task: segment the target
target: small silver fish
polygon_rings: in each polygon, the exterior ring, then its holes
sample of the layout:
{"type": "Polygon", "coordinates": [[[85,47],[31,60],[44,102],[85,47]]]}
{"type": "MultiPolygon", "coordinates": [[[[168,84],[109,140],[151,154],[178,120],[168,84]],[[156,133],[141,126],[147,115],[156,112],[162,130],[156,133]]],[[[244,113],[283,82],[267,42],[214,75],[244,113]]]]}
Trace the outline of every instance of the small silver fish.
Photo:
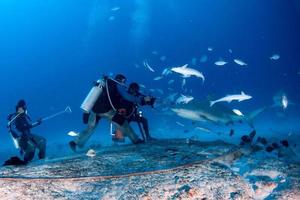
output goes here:
{"type": "Polygon", "coordinates": [[[234,62],[239,65],[241,66],[245,66],[248,64],[243,61],[239,59],[234,59],[234,62]]]}
{"type": "Polygon", "coordinates": [[[116,11],[120,10],[120,7],[114,7],[110,10],[112,11],[116,11]]]}
{"type": "Polygon", "coordinates": [[[160,76],[157,76],[159,77],[155,77],[153,80],[155,81],[160,80],[164,77],[160,76]]]}
{"type": "Polygon", "coordinates": [[[115,20],[115,17],[113,16],[111,16],[107,19],[110,21],[111,21],[115,20]]]}
{"type": "Polygon", "coordinates": [[[239,116],[244,116],[244,115],[241,111],[237,109],[233,109],[232,111],[239,116]]]}
{"type": "Polygon", "coordinates": [[[179,122],[176,122],[176,124],[178,124],[180,126],[184,127],[185,125],[179,122]]]}
{"type": "Polygon", "coordinates": [[[75,131],[70,131],[68,134],[69,136],[74,137],[78,136],[78,133],[74,132],[75,131]]]}
{"type": "Polygon", "coordinates": [[[147,60],[143,60],[145,61],[143,62],[144,66],[148,68],[151,72],[155,72],[155,70],[149,65],[147,60]]]}
{"type": "Polygon", "coordinates": [[[174,81],[173,79],[169,80],[168,83],[169,85],[175,82],[174,81]]]}
{"type": "Polygon", "coordinates": [[[165,61],[166,60],[166,56],[161,56],[160,59],[161,61],[165,61]]]}
{"type": "Polygon", "coordinates": [[[218,60],[220,61],[216,61],[214,64],[218,66],[223,66],[227,64],[228,63],[222,60],[218,60]]]}
{"type": "Polygon", "coordinates": [[[276,60],[280,59],[280,55],[278,54],[274,54],[269,58],[272,60],[276,60]]]}
{"type": "Polygon", "coordinates": [[[283,94],[282,99],[282,105],[283,109],[286,109],[288,106],[288,100],[285,94],[284,96],[283,94]]]}

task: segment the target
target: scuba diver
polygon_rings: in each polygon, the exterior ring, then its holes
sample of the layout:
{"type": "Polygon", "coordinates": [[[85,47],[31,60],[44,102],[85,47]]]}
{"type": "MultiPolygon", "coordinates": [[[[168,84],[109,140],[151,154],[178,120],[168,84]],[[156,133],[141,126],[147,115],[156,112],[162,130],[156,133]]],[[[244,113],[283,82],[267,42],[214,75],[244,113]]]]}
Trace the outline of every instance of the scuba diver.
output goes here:
{"type": "Polygon", "coordinates": [[[102,116],[113,122],[117,125],[117,126],[132,142],[134,144],[142,143],[144,141],[140,140],[134,131],[129,125],[128,121],[124,116],[122,112],[121,99],[125,99],[130,102],[133,102],[140,105],[150,105],[154,103],[153,97],[148,96],[138,97],[131,95],[127,92],[125,83],[127,78],[119,73],[114,79],[106,77],[95,82],[94,86],[80,107],[84,110],[83,118],[83,122],[88,125],[79,135],[75,140],[69,142],[70,148],[76,153],[76,147],[83,148],[85,144],[94,132],[102,116]]]}
{"type": "MultiPolygon", "coordinates": [[[[126,111],[127,115],[126,117],[129,123],[133,121],[138,123],[138,125],[144,141],[145,141],[156,140],[150,136],[149,131],[148,120],[142,115],[142,111],[139,111],[138,109],[139,105],[135,103],[125,100],[127,99],[122,99],[121,101],[121,105],[126,111]]],[[[142,96],[146,96],[142,94],[139,92],[140,88],[138,84],[134,82],[129,85],[127,92],[132,95],[137,97],[142,96]]],[[[114,135],[119,136],[120,136],[120,132],[117,132],[120,130],[116,130],[116,131],[117,134],[114,135]]],[[[113,136],[113,140],[117,141],[117,137],[115,139],[113,136]]],[[[155,101],[155,98],[153,98],[151,99],[155,101]]],[[[154,102],[150,104],[151,105],[153,105],[154,102]]]]}
{"type": "MultiPolygon", "coordinates": [[[[36,120],[38,122],[32,123],[30,118],[27,114],[27,108],[25,100],[20,100],[16,106],[16,113],[11,114],[7,117],[9,121],[7,126],[16,147],[16,148],[20,149],[20,153],[24,156],[24,161],[19,163],[26,164],[34,159],[35,152],[37,148],[39,151],[38,155],[39,159],[44,159],[46,155],[46,139],[40,136],[31,133],[31,129],[38,126],[42,123],[42,119],[36,120]]],[[[13,157],[12,160],[16,162],[16,157],[13,157]]],[[[9,159],[6,163],[10,163],[9,159]]]]}

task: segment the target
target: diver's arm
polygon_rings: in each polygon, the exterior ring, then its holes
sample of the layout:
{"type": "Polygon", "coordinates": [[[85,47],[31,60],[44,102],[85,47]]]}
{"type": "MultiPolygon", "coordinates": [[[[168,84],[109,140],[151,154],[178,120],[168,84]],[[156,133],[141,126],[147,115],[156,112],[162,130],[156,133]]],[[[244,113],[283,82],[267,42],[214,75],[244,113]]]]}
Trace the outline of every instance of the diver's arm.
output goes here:
{"type": "Polygon", "coordinates": [[[38,119],[36,122],[32,123],[31,124],[31,128],[33,128],[38,126],[42,123],[42,119],[38,119]]]}
{"type": "Polygon", "coordinates": [[[133,103],[135,103],[141,105],[143,104],[143,97],[137,96],[132,95],[127,92],[125,87],[121,86],[122,85],[117,84],[117,89],[120,94],[124,99],[133,103]]]}

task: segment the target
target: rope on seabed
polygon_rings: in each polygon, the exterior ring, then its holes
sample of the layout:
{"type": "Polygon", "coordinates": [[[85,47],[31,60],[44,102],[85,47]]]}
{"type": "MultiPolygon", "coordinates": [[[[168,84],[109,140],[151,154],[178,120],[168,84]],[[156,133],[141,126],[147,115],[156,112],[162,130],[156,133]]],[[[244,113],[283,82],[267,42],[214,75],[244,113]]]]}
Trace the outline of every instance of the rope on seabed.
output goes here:
{"type": "Polygon", "coordinates": [[[131,173],[122,175],[98,176],[93,176],[73,177],[43,177],[45,178],[39,177],[36,178],[32,177],[0,177],[0,181],[17,181],[15,180],[22,181],[44,181],[48,180],[63,181],[70,181],[91,180],[91,181],[100,180],[118,179],[122,178],[135,177],[145,175],[162,174],[166,174],[177,170],[182,169],[190,168],[203,163],[208,161],[208,163],[221,158],[235,153],[240,152],[241,148],[238,148],[238,149],[234,151],[230,151],[218,157],[212,158],[206,160],[196,161],[192,163],[190,163],[167,169],[156,170],[152,171],[142,172],[131,173]]]}

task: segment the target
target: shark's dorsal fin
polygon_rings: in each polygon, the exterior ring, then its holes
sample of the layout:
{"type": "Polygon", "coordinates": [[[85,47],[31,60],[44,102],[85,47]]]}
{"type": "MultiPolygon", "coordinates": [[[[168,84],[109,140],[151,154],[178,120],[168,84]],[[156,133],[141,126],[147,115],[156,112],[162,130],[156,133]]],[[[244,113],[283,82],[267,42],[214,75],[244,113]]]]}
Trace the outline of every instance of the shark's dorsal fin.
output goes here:
{"type": "Polygon", "coordinates": [[[245,95],[246,94],[242,91],[241,90],[241,95],[245,95]]]}
{"type": "Polygon", "coordinates": [[[188,64],[186,64],[181,67],[183,68],[187,68],[188,64]]]}

